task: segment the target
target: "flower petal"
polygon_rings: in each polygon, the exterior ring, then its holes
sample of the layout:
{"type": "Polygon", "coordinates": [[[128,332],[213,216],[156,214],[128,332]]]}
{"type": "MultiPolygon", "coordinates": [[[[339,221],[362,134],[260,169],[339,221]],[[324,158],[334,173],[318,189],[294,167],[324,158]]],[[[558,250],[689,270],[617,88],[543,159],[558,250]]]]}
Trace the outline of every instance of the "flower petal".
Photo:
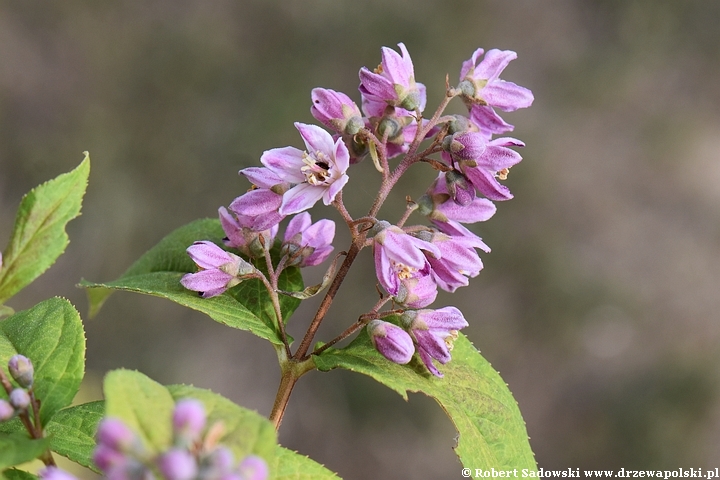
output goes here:
{"type": "Polygon", "coordinates": [[[310,208],[322,197],[326,190],[323,186],[315,186],[305,183],[296,186],[285,192],[282,198],[282,203],[279,209],[279,213],[283,215],[288,215],[301,212],[310,208]]]}
{"type": "Polygon", "coordinates": [[[297,184],[305,181],[305,177],[300,169],[306,164],[303,161],[304,155],[303,151],[291,146],[271,149],[264,152],[261,157],[261,163],[268,168],[280,178],[284,181],[297,184]]]}

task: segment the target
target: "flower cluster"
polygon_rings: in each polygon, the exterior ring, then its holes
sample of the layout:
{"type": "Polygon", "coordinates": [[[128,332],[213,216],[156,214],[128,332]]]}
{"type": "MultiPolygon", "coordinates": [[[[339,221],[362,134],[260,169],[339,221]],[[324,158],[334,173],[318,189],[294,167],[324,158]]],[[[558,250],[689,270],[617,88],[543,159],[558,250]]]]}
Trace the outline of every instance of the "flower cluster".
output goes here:
{"type": "MultiPolygon", "coordinates": [[[[219,423],[210,427],[204,435],[206,424],[206,415],[202,403],[193,399],[185,399],[178,401],[172,415],[173,445],[168,449],[155,455],[144,447],[139,437],[124,423],[119,419],[107,417],[100,423],[97,433],[97,445],[92,459],[107,479],[147,479],[162,478],[168,480],[266,480],[269,474],[267,463],[259,457],[251,455],[246,457],[241,462],[236,462],[232,453],[228,448],[217,444],[218,438],[222,432],[222,427],[219,423]]],[[[48,467],[40,472],[40,477],[45,480],[73,480],[73,476],[55,467],[48,467]]]]}
{"type": "MultiPolygon", "coordinates": [[[[530,106],[534,98],[530,90],[499,78],[503,70],[517,55],[511,51],[477,49],[461,66],[458,87],[447,87],[446,101],[430,119],[422,117],[426,106],[426,86],[415,79],[414,66],[407,48],[400,42],[398,51],[383,46],[381,63],[373,70],[364,67],[359,70],[360,107],[347,94],[324,88],[311,90],[311,113],[329,132],[315,125],[294,123],[306,147],[302,150],[291,146],[266,150],[260,159],[263,166],[243,169],[240,173],[252,183],[251,189],[220,210],[220,220],[226,235],[225,244],[248,257],[269,257],[268,249],[275,241],[279,224],[287,215],[295,215],[288,224],[281,249],[282,258],[277,268],[318,265],[331,253],[335,228],[333,221],[323,219],[313,225],[306,211],[320,200],[341,212],[359,249],[372,245],[377,280],[392,301],[405,311],[402,327],[383,321],[378,305],[367,318],[371,337],[378,351],[396,363],[406,364],[416,351],[431,373],[441,376],[431,359],[444,363],[450,360],[450,348],[458,330],[468,325],[457,308],[426,309],[435,301],[439,289],[454,293],[484,268],[477,250],[491,251],[483,240],[463,225],[489,220],[496,212],[495,202],[513,198],[508,188],[501,183],[522,157],[512,148],[525,145],[514,137],[493,137],[512,131],[514,127],[499,116],[495,109],[507,112],[530,106]],[[425,194],[408,206],[407,214],[395,224],[375,218],[390,189],[412,163],[429,163],[438,172],[425,194]],[[343,203],[341,192],[349,180],[348,169],[369,154],[384,178],[378,196],[368,215],[359,220],[351,218],[343,203]],[[450,100],[458,96],[467,108],[467,115],[441,115],[450,100]],[[404,225],[409,215],[415,210],[426,218],[428,225],[404,225]],[[430,147],[420,153],[419,143],[434,136],[430,147]],[[405,155],[392,171],[389,159],[405,155]],[[358,221],[369,224],[368,229],[357,229],[358,221]]],[[[183,285],[206,296],[218,295],[239,281],[235,266],[240,258],[213,246],[223,253],[210,263],[188,248],[188,252],[202,270],[183,278],[183,285]]],[[[205,241],[202,248],[213,248],[205,241]]]]}
{"type": "Polygon", "coordinates": [[[433,358],[443,364],[450,361],[454,341],[458,336],[458,331],[469,325],[462,314],[457,308],[449,306],[435,310],[426,309],[416,310],[409,310],[403,313],[400,318],[401,327],[389,322],[381,320],[373,320],[369,323],[367,328],[374,346],[386,358],[398,364],[405,364],[409,362],[416,351],[429,371],[439,377],[443,376],[433,364],[433,358]]]}
{"type": "Polygon", "coordinates": [[[32,362],[25,356],[18,354],[10,358],[8,365],[8,371],[18,386],[13,386],[0,370],[0,379],[8,396],[7,400],[0,398],[0,422],[9,420],[16,415],[26,414],[31,406],[33,398],[32,388],[34,381],[34,368],[32,362]]]}

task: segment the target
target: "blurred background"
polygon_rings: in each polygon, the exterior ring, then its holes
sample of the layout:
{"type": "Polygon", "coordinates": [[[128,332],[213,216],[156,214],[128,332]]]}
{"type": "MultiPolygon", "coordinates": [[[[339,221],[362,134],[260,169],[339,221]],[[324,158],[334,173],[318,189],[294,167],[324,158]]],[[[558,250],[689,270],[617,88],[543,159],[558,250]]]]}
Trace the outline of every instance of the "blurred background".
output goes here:
{"type": "MultiPolygon", "coordinates": [[[[445,74],[456,83],[460,65],[478,47],[516,50],[518,56],[502,77],[533,90],[536,100],[530,109],[503,115],[527,145],[506,183],[517,198],[499,205],[495,218],[472,227],[494,250],[483,257],[486,268],[468,287],[439,297],[436,306],[457,305],[472,324],[465,332],[508,383],[522,410],[539,466],[546,468],[713,468],[720,465],[720,98],[720,3],[709,1],[500,1],[193,0],[18,2],[0,0],[0,247],[4,250],[21,196],[34,186],[76,166],[89,149],[93,167],[81,217],[69,224],[70,246],[50,271],[8,303],[18,311],[56,294],[69,298],[81,312],[87,327],[87,378],[80,400],[99,398],[102,375],[117,367],[137,369],[163,383],[186,383],[213,390],[268,416],[280,376],[273,350],[265,342],[163,300],[130,294],[114,294],[96,319],[88,320],[85,293],[74,286],[82,278],[99,282],[117,278],[135,259],[174,229],[200,217],[210,217],[249,187],[236,171],[257,164],[264,149],[302,144],[292,121],[310,122],[310,90],[317,85],[343,91],[359,102],[357,70],[378,65],[381,47],[405,42],[414,61],[416,78],[428,88],[428,111],[432,111],[444,93],[445,74]]],[[[408,404],[388,389],[355,373],[309,373],[296,387],[280,433],[281,444],[314,458],[347,479],[459,478],[451,423],[432,400],[413,393],[408,404]]],[[[330,339],[375,302],[374,273],[367,251],[317,338],[330,339]]],[[[379,181],[370,161],[353,167],[345,196],[352,214],[363,214],[379,181]]],[[[428,167],[413,168],[382,214],[396,220],[406,195],[420,196],[434,176],[428,167]]],[[[314,311],[311,300],[294,315],[290,332],[300,336],[314,311]]],[[[340,217],[328,209],[315,208],[312,216],[340,217]]],[[[307,271],[306,283],[318,281],[322,271],[307,271]]]]}

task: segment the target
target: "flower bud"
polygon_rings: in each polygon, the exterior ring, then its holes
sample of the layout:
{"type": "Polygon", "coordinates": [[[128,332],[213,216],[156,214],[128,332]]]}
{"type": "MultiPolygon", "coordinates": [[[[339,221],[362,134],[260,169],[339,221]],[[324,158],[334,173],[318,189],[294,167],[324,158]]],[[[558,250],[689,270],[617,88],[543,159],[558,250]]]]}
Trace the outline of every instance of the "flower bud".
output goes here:
{"type": "Polygon", "coordinates": [[[103,445],[113,450],[120,452],[129,452],[136,443],[137,439],[134,433],[124,422],[116,418],[106,417],[100,424],[96,434],[98,445],[103,445]]]}
{"type": "Polygon", "coordinates": [[[22,388],[27,388],[32,387],[34,370],[32,362],[25,356],[18,354],[10,358],[8,365],[8,369],[10,374],[18,383],[22,388]]]}
{"type": "Polygon", "coordinates": [[[450,306],[434,310],[429,309],[404,312],[401,318],[402,325],[408,329],[416,341],[420,357],[430,372],[439,377],[443,376],[433,364],[432,359],[438,360],[443,365],[451,360],[450,352],[458,335],[459,330],[469,325],[462,314],[457,308],[450,306]]]}
{"type": "Polygon", "coordinates": [[[93,463],[102,471],[107,473],[114,468],[125,464],[128,459],[125,454],[105,444],[99,443],[93,453],[93,463]]]}
{"type": "Polygon", "coordinates": [[[402,364],[406,364],[410,361],[415,350],[412,339],[406,331],[396,325],[380,320],[373,320],[366,325],[372,342],[376,349],[387,359],[395,363],[402,364]]]}
{"type": "Polygon", "coordinates": [[[178,401],[173,412],[173,429],[176,437],[183,445],[187,445],[191,444],[199,438],[205,426],[206,420],[206,415],[204,407],[200,401],[193,399],[185,399],[178,401]]]}
{"type": "Polygon", "coordinates": [[[196,476],[198,469],[197,463],[195,459],[188,451],[179,449],[171,449],[160,456],[157,463],[160,470],[166,480],[190,480],[196,476]]]}
{"type": "Polygon", "coordinates": [[[71,474],[59,468],[52,466],[48,466],[39,471],[39,478],[43,480],[77,480],[77,478],[71,474]]]}
{"type": "Polygon", "coordinates": [[[260,457],[253,455],[249,455],[242,460],[238,468],[241,477],[245,480],[266,480],[269,475],[269,470],[266,462],[260,457]]]}
{"type": "Polygon", "coordinates": [[[475,188],[467,179],[463,174],[455,170],[451,170],[446,173],[445,178],[447,190],[454,202],[463,207],[471,204],[475,197],[475,188]]]}
{"type": "Polygon", "coordinates": [[[15,411],[12,405],[4,399],[0,399],[0,422],[2,422],[10,419],[15,415],[15,411]]]}
{"type": "Polygon", "coordinates": [[[15,409],[20,410],[26,410],[30,404],[31,400],[29,394],[25,389],[21,388],[16,388],[10,393],[9,398],[9,402],[15,409]]]}
{"type": "Polygon", "coordinates": [[[451,120],[448,123],[448,134],[462,133],[470,130],[471,126],[470,120],[466,116],[458,115],[453,115],[451,120]]]}

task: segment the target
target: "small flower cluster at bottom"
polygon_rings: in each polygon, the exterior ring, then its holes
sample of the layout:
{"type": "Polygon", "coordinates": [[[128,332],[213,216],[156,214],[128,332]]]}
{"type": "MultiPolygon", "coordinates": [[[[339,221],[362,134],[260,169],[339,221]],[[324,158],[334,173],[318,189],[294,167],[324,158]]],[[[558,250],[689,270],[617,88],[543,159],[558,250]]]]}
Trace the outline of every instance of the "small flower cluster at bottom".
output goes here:
{"type": "MultiPolygon", "coordinates": [[[[122,480],[138,479],[151,480],[158,478],[169,480],[267,480],[269,473],[267,463],[260,457],[249,455],[237,464],[230,449],[216,444],[222,432],[222,425],[218,423],[210,427],[203,438],[206,421],[206,415],[202,403],[193,399],[183,399],[178,402],[173,412],[172,422],[173,432],[173,445],[163,452],[154,455],[147,451],[133,431],[119,419],[107,417],[99,425],[97,435],[98,444],[94,452],[93,461],[107,478],[122,480]]],[[[40,472],[40,477],[44,480],[74,480],[72,475],[55,467],[47,467],[40,472]]]]}
{"type": "Polygon", "coordinates": [[[381,320],[373,320],[368,323],[367,329],[374,346],[381,354],[394,363],[407,364],[411,359],[416,350],[424,364],[437,377],[443,377],[431,360],[436,359],[442,364],[449,362],[451,358],[450,352],[458,335],[458,331],[468,325],[460,310],[451,306],[433,310],[429,309],[405,311],[400,317],[400,323],[403,327],[381,320]]]}

